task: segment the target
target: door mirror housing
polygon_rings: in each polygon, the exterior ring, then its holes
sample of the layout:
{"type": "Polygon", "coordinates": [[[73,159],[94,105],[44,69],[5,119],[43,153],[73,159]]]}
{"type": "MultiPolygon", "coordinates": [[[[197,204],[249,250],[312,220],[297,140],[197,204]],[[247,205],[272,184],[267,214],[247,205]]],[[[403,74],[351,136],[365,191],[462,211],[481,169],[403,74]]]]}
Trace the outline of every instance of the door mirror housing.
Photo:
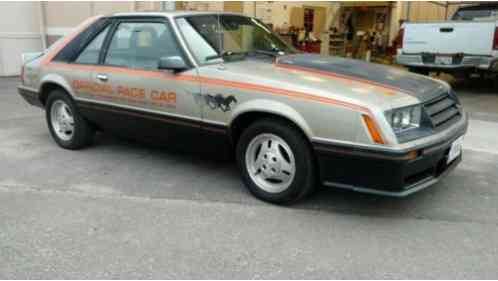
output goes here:
{"type": "Polygon", "coordinates": [[[161,57],[158,64],[158,69],[167,70],[171,70],[175,72],[177,72],[185,70],[189,68],[185,61],[184,60],[181,56],[169,56],[167,57],[161,57]]]}

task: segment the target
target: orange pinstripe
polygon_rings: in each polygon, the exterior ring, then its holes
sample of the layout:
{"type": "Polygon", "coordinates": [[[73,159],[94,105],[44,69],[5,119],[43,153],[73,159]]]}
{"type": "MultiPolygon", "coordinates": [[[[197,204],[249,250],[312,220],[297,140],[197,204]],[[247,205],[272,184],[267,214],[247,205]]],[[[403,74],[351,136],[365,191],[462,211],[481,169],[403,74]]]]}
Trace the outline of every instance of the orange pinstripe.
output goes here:
{"type": "Polygon", "coordinates": [[[211,85],[247,90],[259,91],[270,94],[278,95],[307,100],[310,100],[339,106],[364,113],[370,114],[370,110],[368,108],[355,104],[330,98],[313,95],[306,93],[267,86],[243,82],[239,82],[213,78],[188,75],[174,75],[169,73],[157,71],[151,71],[136,69],[129,69],[121,67],[89,65],[84,65],[61,63],[51,63],[47,65],[49,67],[74,70],[78,70],[99,72],[135,75],[152,78],[193,82],[198,82],[211,85]]]}
{"type": "Polygon", "coordinates": [[[290,65],[280,64],[278,62],[274,64],[275,67],[287,69],[296,71],[312,73],[313,74],[323,76],[337,80],[346,83],[350,84],[354,83],[359,84],[366,84],[374,87],[379,90],[383,93],[387,95],[394,95],[394,92],[407,92],[406,90],[395,87],[364,79],[356,77],[319,70],[303,67],[290,65]]]}
{"type": "MultiPolygon", "coordinates": [[[[217,86],[256,91],[274,95],[285,96],[293,98],[318,102],[346,108],[370,116],[374,121],[372,112],[366,107],[356,104],[335,99],[310,94],[302,92],[243,82],[239,82],[213,78],[188,75],[175,75],[168,73],[157,71],[151,71],[110,66],[85,65],[51,62],[56,55],[63,48],[81,32],[97,20],[103,16],[97,16],[88,19],[77,27],[76,31],[67,36],[64,41],[55,49],[45,56],[41,64],[51,68],[78,70],[100,72],[115,73],[137,75],[145,77],[192,82],[197,82],[217,86]]],[[[377,83],[369,81],[361,81],[345,76],[331,74],[327,72],[305,69],[297,67],[280,65],[278,63],[274,66],[285,68],[310,72],[317,74],[336,78],[349,83],[360,82],[369,84],[386,89],[389,89],[383,85],[376,85],[377,83]]],[[[378,125],[372,124],[379,134],[378,125]]]]}

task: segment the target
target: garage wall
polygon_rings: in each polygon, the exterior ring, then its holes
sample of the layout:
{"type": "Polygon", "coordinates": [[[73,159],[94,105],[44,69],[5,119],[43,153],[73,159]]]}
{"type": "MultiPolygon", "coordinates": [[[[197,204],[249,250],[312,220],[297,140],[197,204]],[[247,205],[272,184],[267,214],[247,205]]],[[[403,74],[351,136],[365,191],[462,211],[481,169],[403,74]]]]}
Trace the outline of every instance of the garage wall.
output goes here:
{"type": "Polygon", "coordinates": [[[40,32],[40,6],[38,2],[0,2],[0,76],[8,76],[19,75],[22,61],[21,54],[28,52],[38,52],[42,50],[42,42],[40,32]],[[22,20],[18,19],[22,16],[22,20]]]}
{"type": "Polygon", "coordinates": [[[403,2],[401,15],[403,19],[407,19],[413,22],[436,21],[442,21],[452,16],[454,12],[458,9],[459,5],[449,5],[446,15],[446,8],[442,5],[444,1],[439,1],[441,5],[436,4],[431,2],[425,2],[427,1],[419,2],[411,1],[410,3],[407,2],[403,2]],[[409,19],[407,13],[409,9],[409,19]],[[410,8],[408,9],[408,5],[410,8]]]}
{"type": "MultiPolygon", "coordinates": [[[[330,2],[309,1],[303,2],[296,2],[285,1],[281,2],[271,2],[270,4],[266,4],[270,6],[272,10],[271,14],[271,18],[272,22],[275,27],[284,26],[282,25],[290,24],[291,20],[291,16],[293,8],[303,8],[304,6],[317,7],[322,7],[326,9],[326,22],[328,22],[330,17],[333,16],[334,12],[337,8],[336,3],[330,2]]],[[[268,2],[259,2],[255,5],[266,5],[264,4],[268,2]]],[[[260,15],[257,16],[260,17],[260,15]]]]}
{"type": "Polygon", "coordinates": [[[176,2],[176,9],[178,10],[199,11],[223,11],[224,7],[224,3],[221,1],[182,1],[176,2]]]}
{"type": "Polygon", "coordinates": [[[158,10],[160,3],[158,2],[148,2],[144,1],[132,2],[109,2],[43,2],[47,32],[47,41],[49,46],[59,38],[69,33],[73,28],[86,19],[92,16],[103,14],[103,15],[116,13],[118,12],[145,11],[154,10],[158,6],[156,10],[158,10]]]}

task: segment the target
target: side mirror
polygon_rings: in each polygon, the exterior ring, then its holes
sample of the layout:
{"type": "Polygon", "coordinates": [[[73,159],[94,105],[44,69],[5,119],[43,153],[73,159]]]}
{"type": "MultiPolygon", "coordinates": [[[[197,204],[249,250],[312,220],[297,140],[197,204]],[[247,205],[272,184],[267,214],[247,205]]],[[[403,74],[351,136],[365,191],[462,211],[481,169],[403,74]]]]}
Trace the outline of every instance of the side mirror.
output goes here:
{"type": "Polygon", "coordinates": [[[182,57],[178,56],[170,56],[166,57],[160,57],[158,65],[158,69],[169,70],[176,72],[188,69],[188,66],[182,57]]]}

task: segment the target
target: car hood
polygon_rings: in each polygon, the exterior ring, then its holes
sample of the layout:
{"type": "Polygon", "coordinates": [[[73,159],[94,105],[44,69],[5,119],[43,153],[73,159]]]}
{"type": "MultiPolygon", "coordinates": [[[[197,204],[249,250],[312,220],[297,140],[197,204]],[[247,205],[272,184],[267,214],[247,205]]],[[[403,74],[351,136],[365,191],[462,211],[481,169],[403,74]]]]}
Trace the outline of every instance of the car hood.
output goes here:
{"type": "Polygon", "coordinates": [[[302,91],[312,94],[346,100],[353,100],[365,105],[377,105],[384,108],[397,106],[407,103],[425,102],[435,98],[445,91],[444,84],[433,79],[419,75],[410,73],[401,69],[350,59],[309,54],[299,54],[280,57],[274,64],[268,61],[250,59],[226,64],[226,73],[225,77],[246,82],[253,81],[266,86],[278,87],[293,90],[302,91]]]}
{"type": "Polygon", "coordinates": [[[415,97],[422,102],[424,102],[435,98],[441,94],[441,83],[429,78],[391,67],[366,62],[358,60],[335,57],[330,57],[308,54],[294,55],[284,57],[278,60],[277,65],[291,69],[313,72],[319,75],[327,75],[339,77],[366,84],[376,85],[380,88],[390,89],[390,90],[407,94],[415,97]]]}

